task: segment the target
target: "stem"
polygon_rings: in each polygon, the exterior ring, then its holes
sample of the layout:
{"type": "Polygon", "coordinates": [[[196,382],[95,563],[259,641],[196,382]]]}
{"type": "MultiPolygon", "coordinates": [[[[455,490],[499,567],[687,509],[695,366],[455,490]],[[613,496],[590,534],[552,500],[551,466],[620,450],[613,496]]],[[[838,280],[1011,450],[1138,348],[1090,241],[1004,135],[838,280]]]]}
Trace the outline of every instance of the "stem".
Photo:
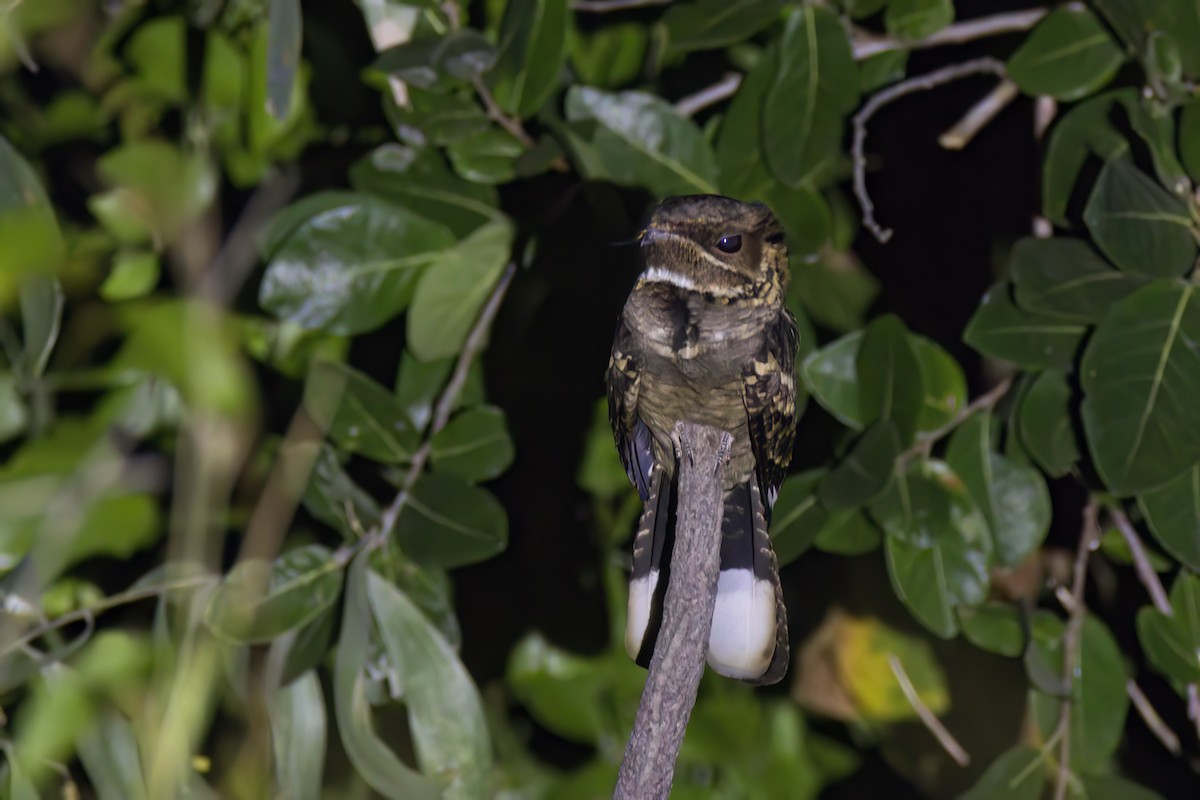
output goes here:
{"type": "Polygon", "coordinates": [[[970,764],[970,756],[938,718],[921,699],[898,657],[893,653],[888,654],[888,663],[907,700],[922,722],[942,747],[961,768],[970,764]]]}
{"type": "Polygon", "coordinates": [[[866,187],[866,159],[864,153],[866,137],[866,123],[883,107],[908,94],[932,89],[965,77],[980,74],[992,74],[1002,78],[1006,75],[1004,64],[993,57],[984,57],[949,66],[900,82],[873,95],[856,115],[853,120],[854,135],[852,148],[854,193],[863,210],[863,225],[882,243],[888,242],[894,231],[881,227],[874,216],[874,207],[866,187]]]}
{"type": "Polygon", "coordinates": [[[1129,678],[1126,684],[1127,693],[1137,711],[1150,730],[1169,752],[1176,756],[1181,755],[1181,746],[1179,738],[1166,724],[1160,717],[1135,681],[1129,678]]]}
{"type": "Polygon", "coordinates": [[[675,111],[684,116],[692,116],[701,110],[735,95],[744,78],[741,74],[732,72],[726,74],[721,80],[710,86],[682,98],[674,104],[675,111]]]}
{"type": "Polygon", "coordinates": [[[950,422],[934,431],[901,453],[897,460],[905,461],[919,453],[928,454],[936,443],[959,427],[964,422],[973,415],[982,411],[989,411],[994,408],[1010,389],[1013,383],[1013,377],[1009,376],[983,395],[978,397],[956,415],[950,422]]]}
{"type": "Polygon", "coordinates": [[[1019,95],[1019,89],[1011,79],[1005,78],[979,102],[968,111],[966,115],[953,127],[939,137],[938,142],[944,148],[950,150],[961,150],[1010,103],[1019,95]]]}
{"type": "Polygon", "coordinates": [[[519,120],[508,116],[500,107],[494,97],[480,77],[476,77],[471,81],[485,108],[486,115],[512,136],[520,141],[527,150],[535,145],[533,140],[523,127],[519,120]]]}
{"type": "Polygon", "coordinates": [[[922,39],[908,41],[891,37],[877,37],[861,31],[855,31],[853,49],[855,60],[862,60],[881,53],[899,50],[927,49],[946,45],[959,44],[983,38],[1030,29],[1049,13],[1050,8],[1040,8],[994,15],[952,24],[922,39]]]}
{"type": "Polygon", "coordinates": [[[1139,536],[1127,515],[1120,508],[1110,507],[1109,512],[1110,517],[1121,533],[1132,554],[1136,574],[1150,596],[1152,602],[1156,609],[1167,616],[1173,616],[1173,610],[1167,594],[1151,563],[1139,536]]]}

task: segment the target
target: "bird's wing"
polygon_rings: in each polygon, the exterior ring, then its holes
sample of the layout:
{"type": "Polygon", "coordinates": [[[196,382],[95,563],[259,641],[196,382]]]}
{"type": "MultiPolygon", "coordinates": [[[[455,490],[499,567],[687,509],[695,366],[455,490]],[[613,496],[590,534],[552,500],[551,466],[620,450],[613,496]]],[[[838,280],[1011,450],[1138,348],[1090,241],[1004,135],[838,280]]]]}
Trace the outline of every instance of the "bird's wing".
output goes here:
{"type": "Polygon", "coordinates": [[[633,337],[623,318],[615,335],[606,378],[610,424],[621,460],[631,483],[636,487],[643,502],[651,495],[652,471],[655,463],[652,434],[636,413],[640,380],[640,366],[635,349],[633,337]]]}
{"type": "Polygon", "coordinates": [[[768,514],[774,503],[791,457],[796,428],[796,392],[794,370],[799,336],[795,320],[790,311],[783,309],[775,320],[766,327],[764,345],[757,356],[748,363],[743,372],[743,400],[747,411],[749,432],[759,485],[766,497],[768,514]]]}

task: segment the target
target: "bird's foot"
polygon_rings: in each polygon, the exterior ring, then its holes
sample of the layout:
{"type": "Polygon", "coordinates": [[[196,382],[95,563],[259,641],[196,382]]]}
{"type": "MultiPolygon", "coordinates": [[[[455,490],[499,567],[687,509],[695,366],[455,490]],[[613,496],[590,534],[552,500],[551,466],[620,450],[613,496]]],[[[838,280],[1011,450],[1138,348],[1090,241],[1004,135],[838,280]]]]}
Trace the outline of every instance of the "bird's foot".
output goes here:
{"type": "Polygon", "coordinates": [[[681,460],[686,456],[689,465],[694,465],[694,460],[693,453],[690,442],[688,442],[684,430],[682,421],[676,421],[671,438],[675,447],[677,458],[681,460]]]}
{"type": "Polygon", "coordinates": [[[732,435],[727,432],[723,432],[716,456],[714,467],[714,473],[720,470],[729,459],[732,447],[733,439],[732,435]]]}

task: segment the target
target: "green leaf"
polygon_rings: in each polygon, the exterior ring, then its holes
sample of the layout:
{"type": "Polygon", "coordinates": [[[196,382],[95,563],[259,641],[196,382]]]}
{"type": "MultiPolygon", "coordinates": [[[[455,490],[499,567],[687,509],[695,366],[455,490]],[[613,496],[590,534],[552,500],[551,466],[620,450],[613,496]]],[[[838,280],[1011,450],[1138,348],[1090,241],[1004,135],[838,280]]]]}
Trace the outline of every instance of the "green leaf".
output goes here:
{"type": "Polygon", "coordinates": [[[269,261],[259,292],[259,302],[269,313],[307,329],[318,328],[331,332],[352,335],[377,328],[403,311],[413,297],[422,269],[454,243],[448,228],[417,215],[401,206],[364,195],[339,207],[322,211],[301,224],[269,261]]]}
{"type": "Polygon", "coordinates": [[[478,31],[468,28],[461,28],[450,32],[439,40],[433,55],[433,62],[440,71],[459,81],[470,82],[480,78],[495,66],[498,56],[496,49],[488,39],[478,31]]]}
{"type": "Polygon", "coordinates": [[[372,605],[368,595],[368,552],[363,551],[354,559],[348,574],[340,638],[336,648],[333,677],[335,717],[343,748],[359,776],[373,789],[391,800],[434,800],[443,796],[442,788],[401,761],[376,734],[366,691],[366,668],[371,659],[369,649],[372,620],[372,605]]]}
{"type": "Polygon", "coordinates": [[[106,300],[114,302],[142,297],[152,292],[158,284],[160,277],[160,264],[157,254],[148,250],[121,250],[115,257],[112,270],[99,289],[100,296],[106,300]]]}
{"type": "Polygon", "coordinates": [[[971,643],[989,652],[1014,658],[1022,656],[1026,648],[1026,634],[1020,618],[1020,613],[1016,607],[998,603],[990,603],[976,608],[959,607],[958,611],[960,623],[964,634],[971,643]]]}
{"type": "Polygon", "coordinates": [[[457,354],[461,349],[482,308],[494,289],[510,257],[514,232],[511,224],[506,220],[487,223],[443,253],[423,274],[416,288],[407,322],[408,347],[419,360],[430,360],[457,354]]]}
{"type": "Polygon", "coordinates": [[[1120,777],[1112,775],[1086,775],[1082,777],[1083,795],[1088,800],[1164,800],[1162,795],[1141,785],[1120,777]]]}
{"type": "Polygon", "coordinates": [[[790,563],[810,548],[829,514],[818,501],[817,487],[826,474],[824,470],[812,470],[806,472],[788,476],[781,485],[772,512],[770,531],[774,551],[780,565],[790,563]]]}
{"type": "Polygon", "coordinates": [[[305,410],[338,448],[384,463],[397,464],[407,462],[418,443],[418,435],[394,396],[366,375],[344,365],[319,361],[309,373],[304,400],[305,410]]]}
{"type": "Polygon", "coordinates": [[[924,397],[919,364],[908,339],[907,329],[898,317],[889,314],[876,319],[866,328],[856,360],[856,368],[860,389],[859,399],[860,411],[864,423],[871,424],[878,420],[888,420],[895,424],[902,447],[912,441],[916,430],[916,421],[921,412],[924,397]]]}
{"type": "Polygon", "coordinates": [[[52,275],[63,265],[66,254],[65,244],[52,207],[33,169],[4,137],[0,135],[0,305],[7,306],[27,275],[52,275]]]}
{"type": "Polygon", "coordinates": [[[158,246],[174,242],[189,224],[198,218],[215,200],[218,180],[213,166],[202,152],[186,152],[165,140],[143,139],[110,150],[96,162],[97,173],[112,190],[89,199],[89,207],[118,240],[126,244],[154,243],[158,246]]]}
{"type": "Polygon", "coordinates": [[[1138,497],[1138,503],[1155,538],[1172,556],[1194,571],[1200,571],[1200,465],[1196,465],[1157,488],[1143,492],[1138,497]]]}
{"type": "Polygon", "coordinates": [[[890,0],[885,11],[885,23],[887,31],[903,39],[921,39],[934,33],[953,22],[955,12],[951,0],[890,0]]]}
{"type": "Polygon", "coordinates": [[[524,151],[524,145],[507,132],[494,127],[471,137],[462,139],[449,146],[447,152],[456,173],[470,181],[486,184],[501,184],[512,180],[516,174],[516,160],[524,151]]]}
{"type": "Polygon", "coordinates": [[[1200,97],[1185,105],[1181,113],[1179,124],[1179,140],[1180,158],[1188,173],[1194,183],[1200,184],[1200,97]]]}
{"type": "Polygon", "coordinates": [[[1017,304],[1027,311],[1073,322],[1089,324],[1100,322],[1112,304],[1124,298],[1147,282],[1144,278],[1113,269],[1082,240],[1058,237],[1047,239],[1028,237],[1019,241],[1012,250],[1010,268],[1017,304]]]}
{"type": "Polygon", "coordinates": [[[567,134],[576,165],[584,176],[590,179],[608,180],[625,186],[642,186],[657,196],[716,193],[717,168],[711,148],[693,121],[681,115],[670,105],[655,95],[631,91],[614,94],[576,84],[568,90],[566,97],[567,134]]]}
{"type": "Polygon", "coordinates": [[[1137,627],[1139,639],[1150,661],[1158,671],[1169,678],[1182,684],[1200,682],[1200,577],[1181,570],[1169,595],[1174,616],[1169,616],[1149,606],[1143,607],[1137,614],[1137,627]]]}
{"type": "Polygon", "coordinates": [[[514,455],[513,444],[507,430],[503,411],[490,405],[464,411],[452,419],[447,426],[433,436],[431,442],[431,459],[434,469],[450,473],[473,482],[488,480],[501,474],[512,462],[514,455]]]}
{"type": "Polygon", "coordinates": [[[1175,278],[1194,267],[1197,255],[1196,233],[1186,205],[1136,168],[1128,158],[1118,157],[1108,161],[1102,170],[1084,212],[1085,221],[1100,249],[1123,271],[1148,277],[1175,278]]]}
{"type": "Polygon", "coordinates": [[[617,451],[608,417],[608,407],[606,399],[600,399],[593,405],[593,412],[576,476],[579,487],[592,494],[608,498],[630,493],[632,488],[617,451]]]}
{"type": "MultiPolygon", "coordinates": [[[[1109,770],[1109,761],[1122,737],[1129,700],[1125,691],[1126,673],[1121,651],[1111,633],[1097,617],[1089,614],[1085,618],[1081,630],[1079,655],[1070,689],[1070,763],[1076,773],[1102,773],[1109,770]]],[[[1032,710],[1044,737],[1048,736],[1058,723],[1061,701],[1040,692],[1034,692],[1031,701],[1032,710]]],[[[1061,675],[1061,636],[1053,652],[1055,670],[1061,675]]]]}
{"type": "Polygon", "coordinates": [[[716,142],[715,155],[719,170],[721,191],[730,196],[748,198],[760,195],[775,182],[765,164],[762,152],[762,108],[764,100],[775,79],[779,64],[778,47],[773,44],[767,48],[753,67],[749,69],[721,121],[716,142]]]}
{"type": "Polygon", "coordinates": [[[282,796],[299,800],[317,800],[321,797],[323,769],[326,757],[326,741],[327,719],[321,683],[315,671],[309,670],[300,677],[279,689],[268,706],[274,754],[274,768],[277,790],[282,796]]]}
{"type": "Polygon", "coordinates": [[[0,373],[0,442],[6,442],[18,436],[25,431],[29,421],[29,411],[18,389],[16,378],[10,373],[0,373]]]}
{"type": "Polygon", "coordinates": [[[648,26],[633,22],[608,25],[587,33],[582,32],[577,24],[568,30],[568,47],[571,63],[581,82],[587,85],[608,89],[618,88],[635,80],[642,70],[649,38],[648,26]]]}
{"type": "Polygon", "coordinates": [[[863,265],[854,252],[822,249],[812,263],[794,263],[792,270],[793,278],[791,290],[816,322],[837,332],[848,332],[863,327],[864,315],[880,292],[880,283],[863,265]]]}
{"type": "Polygon", "coordinates": [[[135,732],[130,721],[118,712],[111,710],[101,714],[95,725],[77,740],[78,756],[100,800],[146,800],[148,795],[143,777],[143,768],[135,732]]]}
{"type": "Polygon", "coordinates": [[[1200,352],[1193,343],[1200,341],[1200,303],[1193,302],[1195,287],[1162,281],[1149,284],[1114,306],[1092,336],[1082,360],[1081,381],[1084,394],[1082,417],[1092,457],[1100,476],[1116,495],[1125,496],[1158,487],[1193,467],[1200,452],[1200,416],[1195,414],[1195,399],[1200,396],[1200,352]]]}
{"type": "Polygon", "coordinates": [[[829,208],[821,194],[809,186],[803,185],[793,189],[773,181],[761,195],[764,201],[772,208],[784,229],[793,263],[797,260],[808,261],[829,240],[831,221],[829,208]]]}
{"type": "Polygon", "coordinates": [[[30,275],[21,285],[19,290],[24,347],[23,366],[25,373],[32,378],[42,377],[60,333],[64,298],[62,287],[55,279],[42,275],[30,275]]]}
{"type": "Polygon", "coordinates": [[[962,337],[966,343],[985,355],[1012,362],[1027,370],[1036,370],[1048,367],[1065,369],[1071,366],[1086,329],[1084,325],[1062,321],[1022,310],[1011,301],[1009,294],[1009,286],[1004,283],[993,285],[985,295],[980,306],[970,320],[962,337]]]}
{"type": "Polygon", "coordinates": [[[975,414],[960,425],[951,438],[945,460],[967,486],[973,500],[983,513],[991,530],[995,555],[1000,566],[1015,567],[1041,545],[1049,531],[1051,516],[1050,495],[1040,473],[1030,467],[1018,464],[993,450],[993,415],[987,411],[975,414]]]}
{"type": "Polygon", "coordinates": [[[567,0],[514,0],[506,3],[499,33],[500,56],[492,75],[492,90],[503,111],[520,118],[532,117],[553,95],[558,86],[561,71],[565,60],[567,27],[570,17],[567,0]]]}
{"type": "Polygon", "coordinates": [[[372,497],[355,484],[343,469],[333,448],[326,443],[317,444],[305,442],[281,448],[278,462],[287,470],[289,465],[306,462],[311,457],[303,452],[306,448],[317,447],[318,449],[307,484],[301,499],[304,506],[313,516],[340,531],[349,539],[356,538],[377,524],[380,514],[379,506],[372,497]]]}
{"type": "Polygon", "coordinates": [[[824,408],[845,425],[857,430],[865,428],[856,365],[863,335],[861,331],[852,331],[810,355],[801,362],[800,373],[807,388],[824,408]]]}
{"type": "Polygon", "coordinates": [[[300,65],[303,21],[300,0],[270,0],[268,26],[268,44],[266,61],[267,71],[267,110],[278,120],[285,120],[291,113],[297,72],[300,65]]]}
{"type": "Polygon", "coordinates": [[[479,693],[469,674],[453,649],[405,594],[374,572],[367,572],[367,593],[373,617],[379,630],[396,683],[402,690],[419,765],[425,774],[447,781],[446,796],[468,798],[483,796],[491,769],[491,750],[487,726],[479,693]]]}
{"type": "Polygon", "coordinates": [[[885,547],[889,575],[896,594],[919,622],[938,636],[949,638],[959,630],[956,607],[978,605],[986,598],[989,584],[988,567],[993,553],[986,520],[975,505],[963,483],[943,461],[927,460],[911,466],[905,475],[897,477],[888,491],[869,506],[870,514],[886,532],[885,547]]]}
{"type": "Polygon", "coordinates": [[[507,518],[503,506],[487,491],[448,474],[431,473],[422,476],[412,489],[396,524],[396,534],[403,551],[420,564],[450,568],[484,560],[502,551],[508,542],[507,518]]]}
{"type": "Polygon", "coordinates": [[[228,640],[241,643],[266,643],[287,632],[301,627],[316,618],[336,601],[341,589],[343,563],[322,545],[311,544],[288,551],[270,563],[260,559],[242,560],[227,575],[211,598],[205,611],[205,622],[214,633],[228,640]]]}
{"type": "Polygon", "coordinates": [[[1000,755],[988,768],[980,778],[959,800],[1039,800],[1044,789],[1046,772],[1042,753],[1036,748],[1026,745],[1019,745],[1000,755]]]}
{"type": "Polygon", "coordinates": [[[350,168],[349,178],[357,190],[373,194],[403,205],[420,209],[423,216],[446,226],[460,240],[487,221],[501,218],[495,188],[461,179],[451,171],[435,148],[416,149],[397,144],[386,144],[380,146],[350,168]]]}
{"type": "Polygon", "coordinates": [[[834,511],[829,514],[816,539],[815,546],[821,551],[847,556],[853,556],[867,553],[878,547],[882,540],[881,532],[860,509],[834,511]]]}
{"type": "Polygon", "coordinates": [[[925,337],[910,333],[908,339],[918,364],[923,392],[923,400],[916,424],[918,439],[924,434],[936,431],[951,423],[966,406],[967,400],[966,380],[961,367],[951,355],[938,345],[925,337]]]}
{"type": "Polygon", "coordinates": [[[893,465],[901,450],[900,436],[896,424],[892,420],[881,419],[870,426],[859,438],[845,457],[821,482],[819,495],[822,504],[830,510],[849,509],[860,507],[879,495],[888,487],[893,475],[893,465]]]}
{"type": "Polygon", "coordinates": [[[661,20],[666,30],[668,53],[673,55],[695,51],[717,49],[739,43],[767,27],[780,18],[782,8],[777,0],[697,0],[696,2],[671,4],[661,20]]]}
{"type": "MultiPolygon", "coordinates": [[[[1112,563],[1130,566],[1136,566],[1136,560],[1132,550],[1121,532],[1113,526],[1105,531],[1099,541],[1099,549],[1112,563]]],[[[1163,573],[1173,571],[1178,565],[1170,558],[1155,548],[1142,544],[1146,557],[1146,561],[1154,572],[1163,573]]]]}
{"type": "Polygon", "coordinates": [[[1065,114],[1051,130],[1044,160],[1042,186],[1043,212],[1054,224],[1068,226],[1067,213],[1068,205],[1078,176],[1087,159],[1093,155],[1107,161],[1128,150],[1129,144],[1112,123],[1110,116],[1114,103],[1128,98],[1136,103],[1136,96],[1123,91],[1105,93],[1081,103],[1065,114]]]}
{"type": "Polygon", "coordinates": [[[1018,413],[1018,427],[1022,445],[1039,467],[1052,477],[1061,477],[1068,474],[1080,457],[1072,417],[1072,390],[1064,373],[1057,370],[1046,370],[1037,375],[1021,400],[1018,413]]]}
{"type": "Polygon", "coordinates": [[[846,34],[835,14],[830,10],[814,6],[806,6],[792,11],[787,18],[780,42],[778,72],[765,98],[762,113],[762,132],[765,158],[774,174],[786,185],[796,186],[825,162],[840,155],[843,117],[858,105],[859,93],[858,72],[846,34]]]}
{"type": "MultiPolygon", "coordinates": [[[[410,84],[408,90],[408,103],[403,106],[397,105],[392,97],[386,97],[384,110],[397,137],[406,144],[424,149],[431,144],[439,148],[456,144],[490,130],[493,124],[479,104],[472,90],[463,90],[442,92],[418,88],[410,84]]],[[[430,149],[420,160],[441,165],[442,160],[438,150],[430,149]]],[[[404,151],[406,146],[397,144],[384,144],[374,152],[378,153],[386,148],[404,151]]]]}
{"type": "Polygon", "coordinates": [[[1064,101],[1077,100],[1093,93],[1111,81],[1125,57],[1096,17],[1088,8],[1056,9],[1042,20],[1008,62],[1008,75],[1026,94],[1051,96],[1064,101]]]}

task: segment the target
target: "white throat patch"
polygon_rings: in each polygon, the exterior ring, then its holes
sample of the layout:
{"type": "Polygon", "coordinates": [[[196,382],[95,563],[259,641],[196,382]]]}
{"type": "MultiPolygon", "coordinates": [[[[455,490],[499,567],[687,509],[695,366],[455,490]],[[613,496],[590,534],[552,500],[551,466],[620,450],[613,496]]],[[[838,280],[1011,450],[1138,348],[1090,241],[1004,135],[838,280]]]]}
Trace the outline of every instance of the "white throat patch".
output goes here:
{"type": "Polygon", "coordinates": [[[639,277],[640,280],[651,282],[666,283],[687,290],[695,290],[695,284],[691,279],[685,276],[661,267],[649,266],[639,277]]]}

